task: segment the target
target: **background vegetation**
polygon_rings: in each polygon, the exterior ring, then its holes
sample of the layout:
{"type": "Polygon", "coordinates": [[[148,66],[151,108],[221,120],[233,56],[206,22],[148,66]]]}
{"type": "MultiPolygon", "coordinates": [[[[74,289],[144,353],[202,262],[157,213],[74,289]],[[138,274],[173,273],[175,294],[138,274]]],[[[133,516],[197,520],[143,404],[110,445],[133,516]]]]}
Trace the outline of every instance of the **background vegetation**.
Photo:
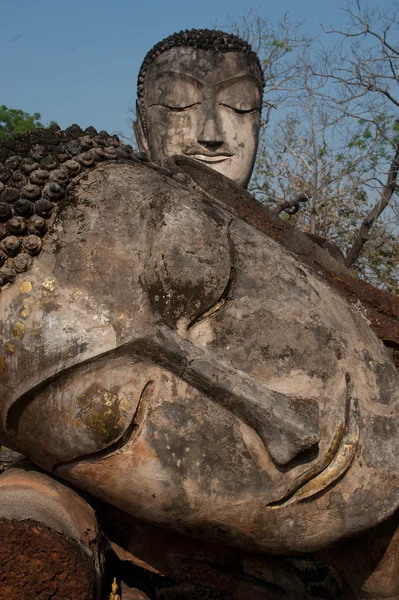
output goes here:
{"type": "Polygon", "coordinates": [[[346,264],[360,277],[390,292],[398,293],[399,271],[399,200],[397,182],[399,159],[399,3],[395,0],[389,11],[368,8],[358,0],[345,7],[347,22],[345,29],[323,28],[323,35],[318,39],[307,36],[301,23],[291,23],[286,15],[275,25],[258,11],[250,11],[237,21],[230,21],[227,25],[231,30],[250,42],[260,57],[266,76],[262,130],[257,162],[249,190],[275,212],[304,230],[328,238],[336,243],[344,253],[346,264]]]}

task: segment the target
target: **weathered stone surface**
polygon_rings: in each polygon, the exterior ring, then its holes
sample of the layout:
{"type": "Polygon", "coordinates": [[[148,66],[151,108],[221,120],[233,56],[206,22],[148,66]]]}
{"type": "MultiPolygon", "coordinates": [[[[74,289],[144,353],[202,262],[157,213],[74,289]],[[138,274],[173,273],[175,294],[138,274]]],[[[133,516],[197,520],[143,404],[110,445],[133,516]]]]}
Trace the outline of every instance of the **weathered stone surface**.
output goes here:
{"type": "MultiPolygon", "coordinates": [[[[41,252],[41,241],[33,238],[30,234],[44,236],[47,230],[47,221],[51,216],[55,204],[65,196],[67,186],[81,170],[81,165],[72,158],[76,153],[76,148],[81,148],[77,141],[82,132],[78,126],[73,126],[64,131],[53,128],[32,131],[0,143],[0,177],[7,180],[7,185],[0,181],[0,219],[5,225],[1,225],[0,240],[8,233],[10,237],[17,236],[21,239],[13,248],[6,250],[11,257],[22,251],[34,256],[41,252]],[[59,162],[61,154],[65,162],[60,167],[59,162]],[[35,159],[40,159],[41,169],[35,159]]],[[[109,136],[105,131],[100,138],[96,133],[90,131],[83,137],[90,141],[91,150],[95,155],[89,153],[89,159],[83,166],[88,168],[101,161],[123,158],[127,160],[138,160],[133,157],[131,148],[120,143],[117,136],[109,136]]],[[[31,269],[31,262],[17,257],[17,261],[10,261],[3,267],[3,260],[0,265],[0,288],[9,284],[14,274],[31,269]]]]}
{"type": "Polygon", "coordinates": [[[363,310],[366,317],[377,334],[387,347],[399,348],[399,297],[380,290],[355,277],[338,261],[302,232],[296,229],[292,225],[273,215],[249,194],[237,186],[230,184],[228,180],[219,178],[212,170],[203,168],[183,157],[174,157],[167,163],[170,169],[190,175],[194,182],[207,191],[215,202],[219,201],[230,211],[234,214],[281,244],[314,269],[316,273],[331,285],[352,304],[363,310]]]}
{"type": "Polygon", "coordinates": [[[388,354],[371,330],[362,312],[352,307],[310,268],[265,234],[242,221],[207,194],[140,163],[122,164],[112,163],[80,176],[69,191],[69,199],[60,205],[42,251],[31,270],[3,292],[2,402],[0,438],[50,471],[135,516],[204,539],[231,544],[250,551],[284,554],[318,549],[373,526],[393,513],[397,506],[397,420],[399,397],[398,376],[388,354]]]}

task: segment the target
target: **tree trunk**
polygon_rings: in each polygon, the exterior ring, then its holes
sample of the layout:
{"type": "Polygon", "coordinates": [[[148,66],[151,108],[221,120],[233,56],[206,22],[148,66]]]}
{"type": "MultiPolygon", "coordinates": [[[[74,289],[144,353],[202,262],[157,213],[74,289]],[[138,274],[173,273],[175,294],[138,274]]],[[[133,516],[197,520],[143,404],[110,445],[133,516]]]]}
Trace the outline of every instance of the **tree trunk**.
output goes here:
{"type": "Polygon", "coordinates": [[[358,235],[355,240],[345,259],[345,264],[347,268],[351,267],[358,257],[369,237],[370,231],[376,220],[389,203],[396,188],[399,165],[399,141],[396,148],[394,159],[392,161],[387,178],[387,181],[382,190],[380,199],[364,219],[360,228],[358,235]]]}

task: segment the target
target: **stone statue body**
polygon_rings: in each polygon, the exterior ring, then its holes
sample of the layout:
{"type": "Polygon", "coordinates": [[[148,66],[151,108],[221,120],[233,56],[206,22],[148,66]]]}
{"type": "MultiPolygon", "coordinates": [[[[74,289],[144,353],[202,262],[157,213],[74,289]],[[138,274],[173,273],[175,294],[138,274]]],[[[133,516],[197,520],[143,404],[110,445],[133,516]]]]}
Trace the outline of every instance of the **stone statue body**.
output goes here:
{"type": "MultiPolygon", "coordinates": [[[[196,186],[170,162],[162,169],[138,161],[106,162],[78,176],[58,205],[40,254],[31,267],[1,292],[2,332],[0,395],[0,442],[20,451],[46,471],[137,519],[206,541],[233,546],[243,551],[283,555],[322,550],[374,527],[395,514],[398,504],[398,445],[399,377],[386,351],[369,326],[360,306],[355,309],[308,267],[273,240],[235,216],[223,198],[214,198],[211,191],[226,181],[200,164],[204,163],[242,185],[248,183],[256,151],[262,79],[252,56],[238,52],[217,53],[184,47],[167,49],[147,67],[137,129],[142,149],[149,148],[152,159],[161,160],[174,153],[186,154],[215,186],[196,186]]],[[[22,509],[5,502],[2,517],[21,519],[22,509]]]]}
{"type": "Polygon", "coordinates": [[[31,271],[3,293],[4,344],[15,343],[18,359],[4,347],[5,373],[2,383],[2,426],[11,443],[37,464],[135,516],[190,532],[190,523],[217,538],[217,531],[245,548],[284,553],[318,549],[353,531],[370,527],[395,510],[398,499],[390,484],[397,470],[396,455],[398,441],[393,433],[381,447],[378,426],[387,432],[398,408],[397,373],[362,315],[348,309],[342,299],[271,240],[174,181],[139,165],[108,165],[87,174],[77,188],[76,198],[59,211],[53,234],[31,271]],[[305,475],[313,468],[315,480],[326,464],[343,461],[348,436],[355,452],[341,481],[335,482],[341,473],[332,471],[313,500],[298,504],[293,493],[312,485],[305,475]],[[391,382],[381,397],[380,380],[391,382]],[[30,315],[21,320],[21,312],[28,304],[30,315]],[[378,490],[387,489],[378,505],[378,490]],[[359,516],[359,492],[364,506],[359,516]]]}

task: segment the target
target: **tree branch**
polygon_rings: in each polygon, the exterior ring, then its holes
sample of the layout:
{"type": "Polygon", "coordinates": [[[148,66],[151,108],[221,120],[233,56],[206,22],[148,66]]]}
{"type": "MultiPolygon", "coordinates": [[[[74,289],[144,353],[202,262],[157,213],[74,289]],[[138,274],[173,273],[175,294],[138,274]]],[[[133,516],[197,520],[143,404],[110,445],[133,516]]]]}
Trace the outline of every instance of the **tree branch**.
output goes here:
{"type": "Polygon", "coordinates": [[[301,203],[306,203],[309,199],[309,195],[300,194],[293,199],[293,200],[280,203],[271,213],[277,216],[282,213],[280,212],[285,212],[291,216],[297,213],[301,208],[301,203]]]}
{"type": "Polygon", "coordinates": [[[364,219],[361,226],[358,234],[354,242],[345,259],[345,264],[347,268],[350,268],[358,257],[369,237],[370,232],[376,220],[383,211],[388,205],[397,186],[397,180],[399,168],[399,141],[396,147],[395,155],[391,163],[386,182],[382,190],[380,199],[364,219]]]}

